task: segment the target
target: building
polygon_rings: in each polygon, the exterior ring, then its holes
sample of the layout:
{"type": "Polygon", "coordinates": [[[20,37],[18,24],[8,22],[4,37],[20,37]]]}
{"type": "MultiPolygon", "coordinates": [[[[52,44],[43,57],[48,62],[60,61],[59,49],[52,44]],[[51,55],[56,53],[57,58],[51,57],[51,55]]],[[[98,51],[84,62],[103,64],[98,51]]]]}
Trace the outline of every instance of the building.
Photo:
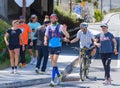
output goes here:
{"type": "MultiPolygon", "coordinates": [[[[26,14],[27,20],[29,18],[31,14],[35,14],[40,18],[38,19],[42,19],[44,15],[48,14],[49,16],[52,12],[53,14],[53,8],[54,2],[53,1],[55,0],[35,0],[30,7],[27,7],[26,14]]],[[[8,19],[15,19],[19,17],[22,13],[22,8],[17,5],[14,0],[0,0],[0,15],[5,18],[8,19]]]]}

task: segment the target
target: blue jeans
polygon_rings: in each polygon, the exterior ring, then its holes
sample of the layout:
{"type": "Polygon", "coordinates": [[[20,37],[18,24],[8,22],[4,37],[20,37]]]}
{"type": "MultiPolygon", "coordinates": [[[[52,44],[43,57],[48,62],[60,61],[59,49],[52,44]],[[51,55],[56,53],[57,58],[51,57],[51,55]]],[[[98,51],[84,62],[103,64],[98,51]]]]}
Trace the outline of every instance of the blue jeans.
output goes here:
{"type": "Polygon", "coordinates": [[[43,58],[43,63],[41,67],[41,71],[45,71],[47,66],[48,58],[49,53],[48,50],[48,46],[37,46],[38,54],[37,62],[36,67],[36,68],[40,68],[41,62],[43,58]]]}

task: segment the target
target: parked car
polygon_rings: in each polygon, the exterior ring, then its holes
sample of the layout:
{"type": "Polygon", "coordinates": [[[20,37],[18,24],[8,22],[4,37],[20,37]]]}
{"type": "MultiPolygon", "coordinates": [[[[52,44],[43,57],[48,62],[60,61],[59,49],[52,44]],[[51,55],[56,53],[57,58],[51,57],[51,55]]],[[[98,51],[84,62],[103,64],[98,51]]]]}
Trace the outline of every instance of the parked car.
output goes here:
{"type": "Polygon", "coordinates": [[[112,13],[105,15],[103,20],[101,22],[97,23],[88,23],[88,28],[94,33],[92,34],[96,34],[95,35],[101,32],[100,24],[103,23],[107,23],[108,24],[108,28],[110,32],[114,34],[115,37],[119,37],[120,33],[120,12],[115,12],[117,13],[112,13]]]}

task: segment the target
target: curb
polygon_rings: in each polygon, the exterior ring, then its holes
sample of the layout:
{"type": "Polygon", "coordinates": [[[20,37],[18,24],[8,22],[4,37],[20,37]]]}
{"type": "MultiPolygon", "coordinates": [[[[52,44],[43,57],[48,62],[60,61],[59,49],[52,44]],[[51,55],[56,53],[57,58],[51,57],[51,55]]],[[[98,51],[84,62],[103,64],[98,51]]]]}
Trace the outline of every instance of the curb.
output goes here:
{"type": "MultiPolygon", "coordinates": [[[[30,80],[22,81],[15,82],[7,83],[0,84],[0,88],[13,88],[22,87],[34,85],[41,84],[49,83],[51,81],[51,77],[47,77],[49,78],[34,79],[30,80]]],[[[72,72],[73,68],[77,65],[79,61],[78,62],[79,58],[76,58],[75,60],[68,65],[66,67],[61,73],[63,76],[62,80],[63,79],[62,81],[64,82],[66,78],[66,76],[72,72]]]]}
{"type": "Polygon", "coordinates": [[[23,81],[14,82],[10,83],[6,83],[0,84],[0,88],[14,88],[21,87],[34,85],[47,83],[50,82],[51,78],[43,78],[39,79],[35,79],[23,81]]]}

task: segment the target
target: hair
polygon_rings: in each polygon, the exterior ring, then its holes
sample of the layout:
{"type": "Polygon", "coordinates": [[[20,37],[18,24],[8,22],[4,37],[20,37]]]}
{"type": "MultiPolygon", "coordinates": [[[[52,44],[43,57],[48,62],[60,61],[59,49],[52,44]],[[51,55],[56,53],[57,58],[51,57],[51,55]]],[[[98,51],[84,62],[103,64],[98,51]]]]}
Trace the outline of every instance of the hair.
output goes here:
{"type": "Polygon", "coordinates": [[[19,21],[17,20],[13,20],[12,22],[12,26],[19,21]]]}

